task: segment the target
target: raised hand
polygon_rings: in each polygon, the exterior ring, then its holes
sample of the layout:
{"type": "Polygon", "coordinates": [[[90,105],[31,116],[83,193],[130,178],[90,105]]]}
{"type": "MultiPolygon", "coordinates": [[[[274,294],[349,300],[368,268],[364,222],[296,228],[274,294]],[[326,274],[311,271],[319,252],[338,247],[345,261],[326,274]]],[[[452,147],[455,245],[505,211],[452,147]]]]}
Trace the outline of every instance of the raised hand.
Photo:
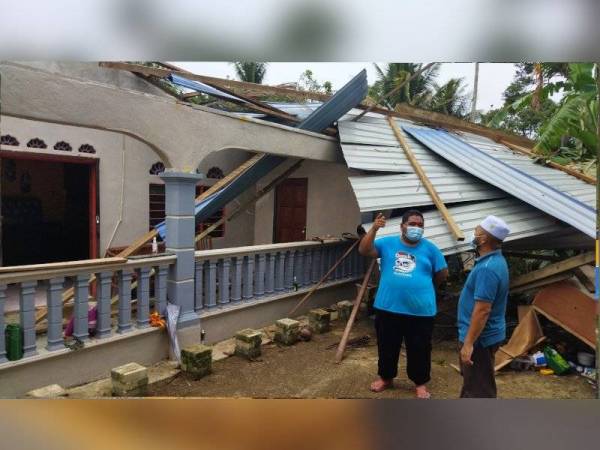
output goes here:
{"type": "Polygon", "coordinates": [[[376,229],[374,230],[378,230],[381,228],[385,227],[386,223],[386,221],[385,216],[381,213],[379,213],[376,218],[373,226],[376,229]]]}

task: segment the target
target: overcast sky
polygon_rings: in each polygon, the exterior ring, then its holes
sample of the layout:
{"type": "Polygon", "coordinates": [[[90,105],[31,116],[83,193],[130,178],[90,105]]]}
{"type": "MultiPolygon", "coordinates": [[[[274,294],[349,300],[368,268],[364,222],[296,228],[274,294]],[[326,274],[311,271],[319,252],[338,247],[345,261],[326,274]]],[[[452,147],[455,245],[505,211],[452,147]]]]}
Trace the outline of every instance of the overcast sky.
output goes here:
{"type": "MultiPolygon", "coordinates": [[[[323,62],[289,63],[275,62],[268,65],[264,83],[272,85],[297,81],[302,73],[307,69],[312,70],[314,78],[319,82],[330,81],[335,91],[340,88],[363,68],[367,68],[369,85],[373,83],[377,78],[373,63],[327,63],[323,62]]],[[[503,105],[502,93],[512,80],[515,70],[515,65],[508,63],[481,63],[480,66],[477,108],[484,111],[503,105]]],[[[224,78],[228,77],[235,79],[235,74],[232,64],[225,62],[173,62],[173,64],[197,74],[224,78]]],[[[467,85],[468,92],[472,92],[475,67],[474,63],[443,63],[440,68],[439,83],[441,84],[452,78],[464,78],[467,85]]]]}

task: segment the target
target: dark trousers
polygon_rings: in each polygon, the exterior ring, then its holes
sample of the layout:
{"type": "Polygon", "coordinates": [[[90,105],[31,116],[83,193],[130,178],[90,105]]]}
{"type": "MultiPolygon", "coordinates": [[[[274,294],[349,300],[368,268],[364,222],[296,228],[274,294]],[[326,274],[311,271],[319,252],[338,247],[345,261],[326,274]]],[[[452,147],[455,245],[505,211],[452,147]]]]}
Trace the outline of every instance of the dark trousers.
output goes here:
{"type": "MultiPolygon", "coordinates": [[[[463,384],[460,395],[461,398],[496,398],[497,394],[494,366],[495,362],[495,355],[501,344],[496,344],[488,347],[484,347],[477,343],[474,347],[472,357],[473,365],[467,365],[462,363],[459,356],[459,360],[461,371],[463,378],[463,384]]],[[[459,347],[462,347],[462,342],[459,347]]]]}
{"type": "Polygon", "coordinates": [[[375,308],[376,313],[375,324],[378,347],[378,374],[382,379],[389,380],[397,377],[399,356],[402,344],[404,340],[407,357],[407,376],[417,385],[425,384],[430,380],[431,362],[431,343],[434,321],[434,317],[423,317],[392,313],[375,308]]]}

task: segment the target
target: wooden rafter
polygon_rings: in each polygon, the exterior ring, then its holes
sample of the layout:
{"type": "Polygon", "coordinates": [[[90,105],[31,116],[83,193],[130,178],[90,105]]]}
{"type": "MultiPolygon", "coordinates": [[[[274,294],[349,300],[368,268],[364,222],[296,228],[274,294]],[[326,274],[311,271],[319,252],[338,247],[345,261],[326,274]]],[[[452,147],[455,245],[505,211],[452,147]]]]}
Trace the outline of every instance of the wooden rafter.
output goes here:
{"type": "Polygon", "coordinates": [[[393,117],[388,117],[388,121],[398,141],[403,149],[415,172],[427,190],[432,200],[446,222],[455,239],[461,241],[465,240],[465,236],[460,228],[456,223],[435,189],[425,172],[416,158],[402,132],[396,123],[393,117]]]}
{"type": "Polygon", "coordinates": [[[582,254],[581,254],[556,263],[548,265],[540,269],[518,277],[513,280],[510,285],[511,290],[523,286],[528,285],[537,281],[565,272],[570,271],[583,265],[588,264],[594,261],[595,256],[594,252],[587,252],[582,254]]]}

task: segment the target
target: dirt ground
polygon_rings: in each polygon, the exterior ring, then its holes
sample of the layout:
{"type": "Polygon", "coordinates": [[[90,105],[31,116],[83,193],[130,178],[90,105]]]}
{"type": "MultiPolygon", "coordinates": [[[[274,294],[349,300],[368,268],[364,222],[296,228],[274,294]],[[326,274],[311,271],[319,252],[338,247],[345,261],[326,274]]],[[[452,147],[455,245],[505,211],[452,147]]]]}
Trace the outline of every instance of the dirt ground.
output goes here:
{"type": "MultiPolygon", "coordinates": [[[[213,363],[213,374],[195,382],[182,374],[167,382],[149,388],[149,396],[255,398],[381,398],[394,399],[414,397],[413,387],[405,372],[405,358],[401,356],[398,376],[393,389],[377,394],[369,391],[369,385],[376,376],[377,360],[377,351],[372,320],[365,318],[355,324],[350,338],[370,335],[368,346],[347,349],[344,359],[340,365],[333,362],[336,348],[327,348],[340,341],[344,324],[340,321],[332,322],[332,332],[314,336],[311,342],[300,342],[290,347],[282,347],[273,343],[262,346],[262,356],[256,361],[251,362],[236,356],[230,357],[213,363]]],[[[586,380],[576,375],[558,376],[544,376],[532,371],[523,372],[503,371],[497,375],[498,394],[500,398],[580,399],[595,398],[595,392],[586,380]]],[[[432,360],[432,379],[429,385],[433,398],[444,399],[457,398],[461,387],[461,376],[449,364],[457,362],[456,343],[451,341],[434,341],[432,360]]]]}

